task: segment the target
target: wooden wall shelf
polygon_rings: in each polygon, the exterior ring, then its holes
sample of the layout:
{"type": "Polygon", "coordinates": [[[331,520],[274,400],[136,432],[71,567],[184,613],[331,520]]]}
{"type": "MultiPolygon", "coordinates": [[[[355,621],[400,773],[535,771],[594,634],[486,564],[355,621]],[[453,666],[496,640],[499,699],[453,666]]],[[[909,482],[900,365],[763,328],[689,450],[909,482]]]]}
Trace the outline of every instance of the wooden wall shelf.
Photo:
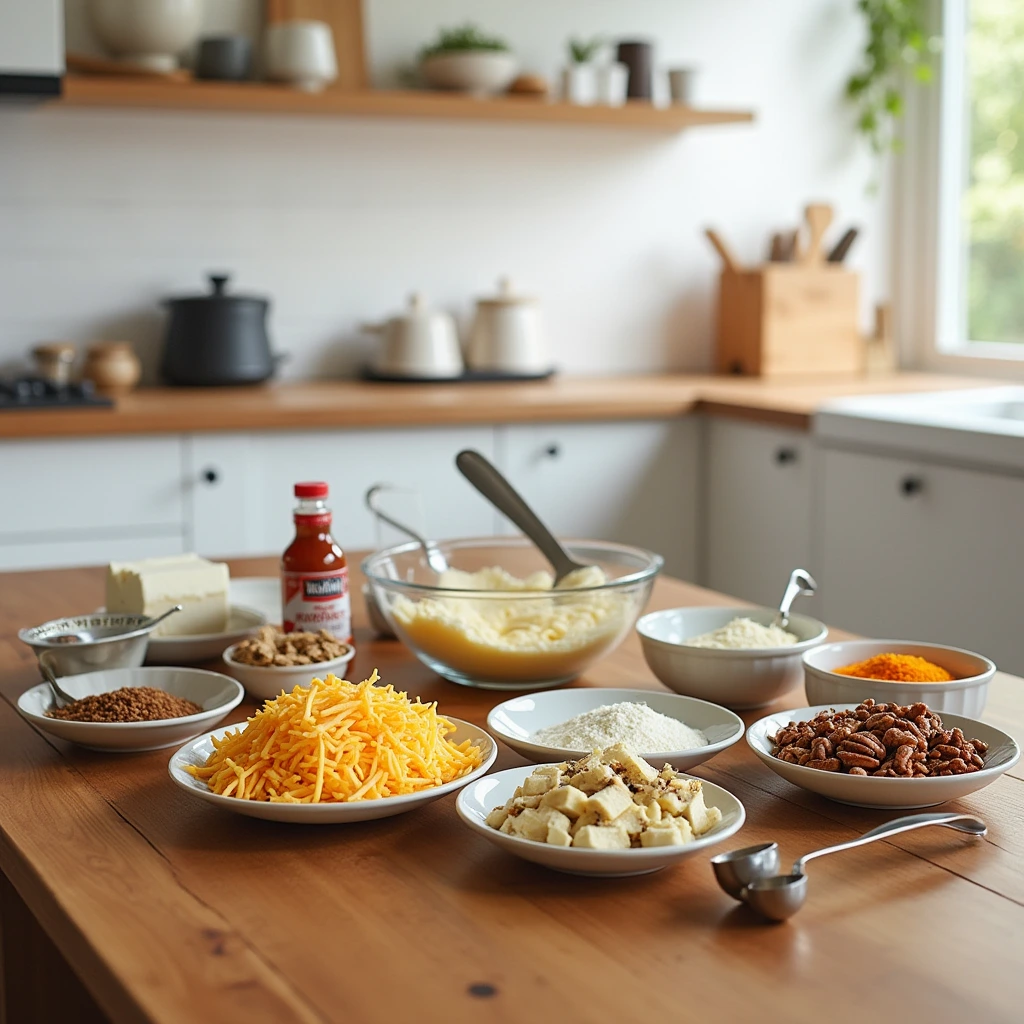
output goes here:
{"type": "Polygon", "coordinates": [[[286,87],[261,83],[167,82],[156,79],[105,78],[69,75],[65,80],[63,97],[53,102],[59,106],[177,110],[361,117],[417,118],[614,127],[673,133],[692,127],[752,121],[752,112],[700,110],[682,107],[657,108],[645,103],[630,103],[623,107],[581,106],[528,98],[501,97],[484,99],[462,95],[424,91],[347,90],[333,89],[312,95],[286,87]]]}

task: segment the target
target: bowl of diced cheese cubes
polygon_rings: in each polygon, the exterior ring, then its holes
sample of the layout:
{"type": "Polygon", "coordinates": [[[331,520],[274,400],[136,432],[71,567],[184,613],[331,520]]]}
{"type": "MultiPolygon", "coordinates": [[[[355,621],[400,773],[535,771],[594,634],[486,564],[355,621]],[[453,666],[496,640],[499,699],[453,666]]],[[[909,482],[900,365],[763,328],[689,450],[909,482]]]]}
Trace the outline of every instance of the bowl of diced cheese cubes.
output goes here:
{"type": "Polygon", "coordinates": [[[456,803],[459,816],[470,829],[516,856],[567,873],[603,876],[637,875],[653,872],[719,843],[740,829],[746,817],[742,803],[724,788],[676,771],[667,765],[659,770],[621,743],[572,762],[514,768],[481,778],[461,792],[456,803]]]}

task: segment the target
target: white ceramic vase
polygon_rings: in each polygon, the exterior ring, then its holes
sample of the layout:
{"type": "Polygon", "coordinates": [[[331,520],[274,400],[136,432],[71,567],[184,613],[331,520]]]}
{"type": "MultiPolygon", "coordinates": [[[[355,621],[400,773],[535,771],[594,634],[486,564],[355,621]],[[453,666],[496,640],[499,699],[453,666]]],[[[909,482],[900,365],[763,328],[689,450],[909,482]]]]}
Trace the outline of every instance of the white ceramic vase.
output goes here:
{"type": "Polygon", "coordinates": [[[104,47],[119,60],[162,72],[170,72],[178,67],[180,54],[196,42],[201,28],[204,0],[88,0],[88,11],[93,28],[104,47]]]}
{"type": "Polygon", "coordinates": [[[293,20],[272,24],[267,28],[265,36],[266,63],[270,77],[287,82],[305,92],[319,92],[337,78],[338,71],[332,31],[327,23],[310,20],[293,20]]]}
{"type": "Polygon", "coordinates": [[[561,72],[563,101],[578,105],[592,105],[598,101],[598,70],[596,65],[590,62],[578,62],[567,65],[561,72]]]}
{"type": "Polygon", "coordinates": [[[625,104],[627,96],[629,69],[624,63],[617,62],[600,65],[596,68],[597,79],[597,102],[604,105],[621,106],[625,104]]]}

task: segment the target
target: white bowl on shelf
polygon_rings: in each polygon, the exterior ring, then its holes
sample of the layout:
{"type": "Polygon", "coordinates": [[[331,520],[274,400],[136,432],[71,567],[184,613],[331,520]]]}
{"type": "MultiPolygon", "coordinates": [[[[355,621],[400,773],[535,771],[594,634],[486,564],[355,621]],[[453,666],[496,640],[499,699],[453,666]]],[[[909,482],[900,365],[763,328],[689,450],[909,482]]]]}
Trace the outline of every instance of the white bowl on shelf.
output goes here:
{"type": "Polygon", "coordinates": [[[56,704],[49,684],[43,683],[29,689],[19,697],[17,706],[20,713],[44,732],[94,750],[125,752],[149,751],[177,745],[218,723],[242,701],[243,691],[239,683],[222,674],[193,668],[140,667],[105,670],[60,678],[60,686],[75,699],[128,687],[152,687],[198,704],[204,709],[201,713],[179,718],[127,723],[80,722],[48,717],[45,713],[56,704]]]}
{"type": "Polygon", "coordinates": [[[764,707],[799,685],[803,678],[802,658],[804,653],[826,641],[828,630],[821,621],[799,614],[791,614],[788,630],[798,637],[798,643],[789,646],[743,650],[704,648],[687,645],[685,641],[724,626],[734,618],[745,617],[764,625],[770,624],[776,613],[775,609],[751,607],[717,607],[698,606],[672,609],[647,614],[638,621],[637,626],[645,659],[657,678],[675,692],[737,709],[764,707]]]}
{"type": "Polygon", "coordinates": [[[345,653],[336,658],[317,663],[286,666],[259,666],[236,661],[233,656],[239,645],[235,644],[223,652],[222,659],[229,674],[239,681],[250,695],[262,700],[273,699],[283,691],[289,692],[297,685],[308,687],[313,678],[324,679],[329,673],[344,679],[347,666],[355,656],[355,648],[345,644],[345,653]]]}
{"type": "Polygon", "coordinates": [[[996,670],[995,664],[985,657],[957,648],[937,644],[891,640],[852,640],[827,644],[806,653],[803,658],[807,699],[812,704],[857,704],[870,697],[877,702],[908,704],[923,702],[933,710],[975,717],[980,716],[986,704],[989,684],[996,670]],[[949,682],[922,683],[869,679],[836,673],[834,669],[859,662],[885,652],[916,655],[950,671],[956,678],[949,682]]]}
{"type": "Polygon", "coordinates": [[[204,0],[88,0],[88,8],[92,26],[102,44],[118,59],[154,71],[169,72],[178,68],[178,56],[195,43],[201,30],[204,0]]]}
{"type": "Polygon", "coordinates": [[[435,89],[465,92],[478,95],[492,95],[506,92],[518,73],[518,62],[513,54],[503,51],[479,51],[437,53],[423,58],[420,65],[421,74],[427,85],[435,89]]]}
{"type": "Polygon", "coordinates": [[[501,771],[476,781],[461,791],[455,805],[460,818],[474,832],[513,855],[555,870],[571,874],[613,877],[648,874],[702,852],[735,834],[744,824],[745,811],[741,802],[728,791],[712,783],[702,780],[706,805],[718,807],[722,814],[722,821],[704,835],[684,845],[608,851],[555,846],[504,833],[486,824],[486,817],[493,809],[506,803],[535,768],[531,765],[501,771]]]}
{"type": "Polygon", "coordinates": [[[741,719],[729,710],[708,702],[680,695],[636,690],[581,687],[543,692],[513,698],[495,706],[487,717],[488,730],[522,756],[538,764],[578,759],[592,751],[561,748],[535,742],[532,737],[538,730],[562,723],[578,715],[602,706],[625,702],[645,704],[654,711],[704,732],[710,742],[706,746],[684,751],[636,751],[658,769],[669,763],[676,771],[685,771],[708,760],[741,739],[745,728],[741,719]]]}
{"type": "Polygon", "coordinates": [[[987,786],[1018,762],[1021,751],[1015,740],[1007,734],[983,722],[953,714],[941,713],[944,728],[960,727],[967,739],[979,739],[989,745],[984,758],[985,766],[977,772],[959,775],[915,778],[894,778],[852,775],[841,772],[830,772],[784,761],[774,756],[771,737],[791,722],[810,721],[822,710],[848,710],[857,707],[858,701],[805,707],[766,716],[749,727],[746,734],[747,743],[759,759],[783,779],[805,790],[848,805],[890,810],[906,810],[930,807],[966,796],[987,786]]]}
{"type": "Polygon", "coordinates": [[[443,785],[411,794],[356,801],[307,804],[249,800],[215,794],[204,781],[195,778],[185,770],[186,766],[203,766],[214,749],[212,738],[221,739],[231,729],[245,726],[223,727],[187,743],[171,756],[168,768],[172,781],[193,798],[214,804],[224,810],[245,816],[274,821],[304,824],[340,824],[384,818],[416,809],[472,783],[487,773],[497,755],[497,744],[484,730],[468,722],[448,716],[444,716],[457,729],[447,737],[457,744],[469,739],[481,749],[482,763],[470,773],[443,785]]]}

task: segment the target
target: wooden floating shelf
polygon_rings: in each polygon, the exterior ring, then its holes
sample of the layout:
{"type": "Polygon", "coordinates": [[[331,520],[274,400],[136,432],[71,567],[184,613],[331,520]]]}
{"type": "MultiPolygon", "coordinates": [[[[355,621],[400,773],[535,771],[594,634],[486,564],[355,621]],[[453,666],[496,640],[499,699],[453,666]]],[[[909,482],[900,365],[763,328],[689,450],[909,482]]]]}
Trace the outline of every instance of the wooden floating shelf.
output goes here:
{"type": "Polygon", "coordinates": [[[151,79],[107,78],[69,75],[64,79],[64,95],[53,103],[59,106],[206,111],[358,117],[415,118],[615,127],[672,133],[699,126],[753,121],[752,112],[703,110],[681,107],[658,107],[635,101],[621,107],[576,105],[533,98],[510,97],[480,98],[458,94],[423,91],[359,90],[353,91],[334,89],[312,94],[273,84],[204,82],[177,83],[151,79]]]}

